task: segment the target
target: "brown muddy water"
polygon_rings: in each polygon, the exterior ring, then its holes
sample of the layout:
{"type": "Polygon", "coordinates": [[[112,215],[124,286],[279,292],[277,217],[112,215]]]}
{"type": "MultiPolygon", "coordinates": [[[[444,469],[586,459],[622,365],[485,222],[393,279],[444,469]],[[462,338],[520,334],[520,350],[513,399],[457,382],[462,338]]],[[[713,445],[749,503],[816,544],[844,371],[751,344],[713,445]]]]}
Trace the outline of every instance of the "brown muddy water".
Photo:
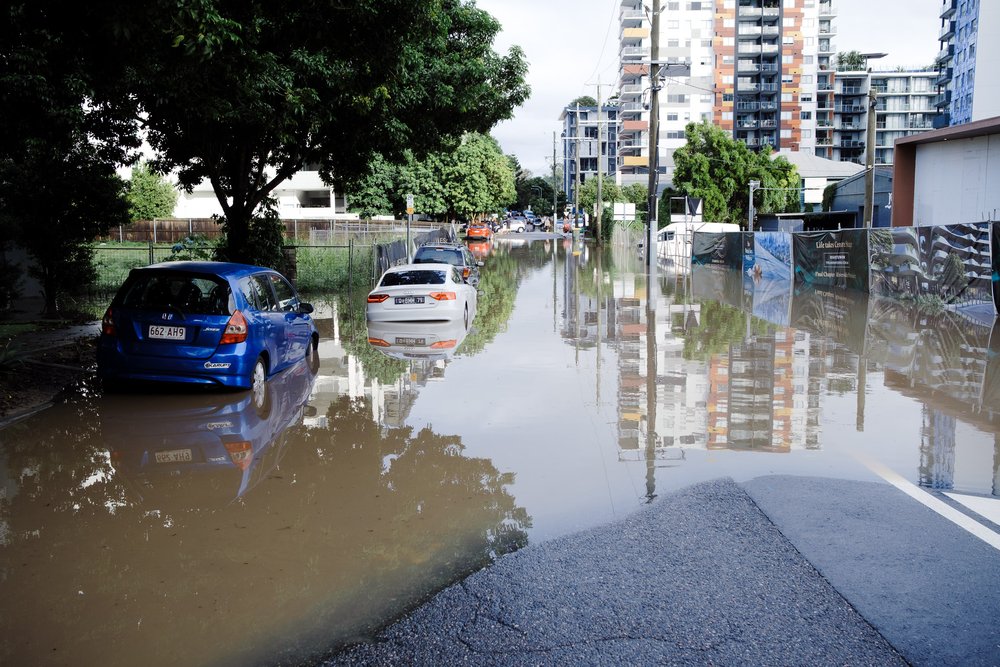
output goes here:
{"type": "Polygon", "coordinates": [[[998,335],[991,314],[925,310],[860,294],[749,285],[737,274],[657,272],[652,282],[632,249],[601,252],[567,240],[523,238],[485,247],[479,313],[469,332],[448,324],[366,327],[362,308],[345,299],[317,302],[322,358],[318,373],[298,366],[270,381],[270,407],[256,412],[246,393],[198,394],[147,390],[104,396],[88,381],[70,391],[65,402],[0,432],[0,663],[7,665],[268,665],[307,662],[363,636],[504,553],[626,516],[670,490],[726,475],[739,481],[774,473],[854,479],[892,479],[950,504],[992,529],[1000,481],[998,335]]]}

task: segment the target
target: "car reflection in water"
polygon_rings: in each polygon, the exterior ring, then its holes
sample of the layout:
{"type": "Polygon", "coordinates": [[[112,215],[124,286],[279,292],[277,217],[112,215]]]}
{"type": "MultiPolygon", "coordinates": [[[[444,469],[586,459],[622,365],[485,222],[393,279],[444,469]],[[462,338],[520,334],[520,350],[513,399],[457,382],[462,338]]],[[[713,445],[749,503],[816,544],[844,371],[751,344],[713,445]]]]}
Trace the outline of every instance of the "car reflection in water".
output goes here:
{"type": "Polygon", "coordinates": [[[403,360],[421,360],[436,361],[451,358],[468,333],[461,319],[453,321],[417,322],[368,322],[368,341],[370,345],[391,358],[403,360]]]}
{"type": "Polygon", "coordinates": [[[148,393],[106,396],[102,406],[103,430],[113,466],[143,503],[181,509],[221,506],[243,496],[276,468],[284,453],[285,431],[298,423],[309,410],[308,402],[318,366],[304,359],[266,382],[265,400],[255,403],[252,392],[176,394],[151,389],[148,393]]]}
{"type": "Polygon", "coordinates": [[[467,243],[469,249],[476,258],[481,260],[486,258],[492,252],[492,245],[490,241],[476,240],[469,239],[467,243]]]}

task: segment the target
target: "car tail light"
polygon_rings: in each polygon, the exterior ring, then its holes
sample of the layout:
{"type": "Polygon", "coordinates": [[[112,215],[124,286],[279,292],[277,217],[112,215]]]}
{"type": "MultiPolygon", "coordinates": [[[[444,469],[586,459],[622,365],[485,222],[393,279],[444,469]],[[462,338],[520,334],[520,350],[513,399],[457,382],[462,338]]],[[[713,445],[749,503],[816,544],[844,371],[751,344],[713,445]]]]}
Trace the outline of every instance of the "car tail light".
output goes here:
{"type": "Polygon", "coordinates": [[[430,297],[438,301],[455,300],[457,299],[457,294],[454,292],[435,292],[430,294],[430,297]]]}
{"type": "Polygon", "coordinates": [[[238,309],[233,314],[227,323],[225,330],[220,340],[220,344],[230,344],[243,342],[247,339],[248,333],[248,327],[246,319],[238,309]]]}
{"type": "Polygon", "coordinates": [[[368,341],[371,345],[381,347],[389,347],[390,343],[382,339],[369,337],[368,341]]]}
{"type": "Polygon", "coordinates": [[[367,297],[367,303],[380,303],[384,301],[390,297],[386,294],[372,294],[367,297]]]}
{"type": "Polygon", "coordinates": [[[465,267],[463,268],[463,272],[462,274],[464,279],[468,279],[471,274],[471,268],[469,267],[465,267]]]}
{"type": "Polygon", "coordinates": [[[241,441],[237,442],[229,442],[225,443],[225,447],[233,464],[242,470],[246,470],[249,466],[252,460],[253,453],[251,443],[246,441],[241,441]]]}
{"type": "Polygon", "coordinates": [[[449,340],[444,340],[434,343],[429,347],[432,349],[447,349],[454,348],[457,343],[457,339],[451,339],[449,340]]]}
{"type": "Polygon", "coordinates": [[[114,322],[112,308],[109,307],[104,315],[102,319],[102,334],[110,336],[116,336],[116,328],[114,322]]]}

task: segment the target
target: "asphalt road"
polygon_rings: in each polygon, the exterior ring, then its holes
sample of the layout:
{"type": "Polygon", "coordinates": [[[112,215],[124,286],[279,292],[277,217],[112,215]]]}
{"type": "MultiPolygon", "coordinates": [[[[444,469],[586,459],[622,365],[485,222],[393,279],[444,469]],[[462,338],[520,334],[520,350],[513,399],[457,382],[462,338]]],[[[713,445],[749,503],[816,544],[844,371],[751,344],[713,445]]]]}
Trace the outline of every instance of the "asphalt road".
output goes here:
{"type": "Polygon", "coordinates": [[[701,484],[661,498],[644,511],[613,524],[521,550],[450,587],[366,643],[350,647],[323,665],[445,664],[508,665],[716,664],[723,665],[991,665],[1000,663],[1000,553],[887,484],[776,476],[759,478],[741,487],[729,478],[701,484]]]}

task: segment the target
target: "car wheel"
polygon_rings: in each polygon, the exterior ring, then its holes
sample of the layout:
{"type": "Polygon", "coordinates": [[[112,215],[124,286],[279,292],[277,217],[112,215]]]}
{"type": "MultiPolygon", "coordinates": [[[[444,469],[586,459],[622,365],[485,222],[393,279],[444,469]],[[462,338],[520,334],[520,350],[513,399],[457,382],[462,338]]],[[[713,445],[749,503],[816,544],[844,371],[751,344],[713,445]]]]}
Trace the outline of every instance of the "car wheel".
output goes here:
{"type": "Polygon", "coordinates": [[[267,377],[267,373],[265,363],[262,355],[255,362],[250,378],[250,389],[253,406],[257,414],[262,418],[266,418],[270,411],[270,406],[271,400],[269,387],[266,381],[267,377]]]}

